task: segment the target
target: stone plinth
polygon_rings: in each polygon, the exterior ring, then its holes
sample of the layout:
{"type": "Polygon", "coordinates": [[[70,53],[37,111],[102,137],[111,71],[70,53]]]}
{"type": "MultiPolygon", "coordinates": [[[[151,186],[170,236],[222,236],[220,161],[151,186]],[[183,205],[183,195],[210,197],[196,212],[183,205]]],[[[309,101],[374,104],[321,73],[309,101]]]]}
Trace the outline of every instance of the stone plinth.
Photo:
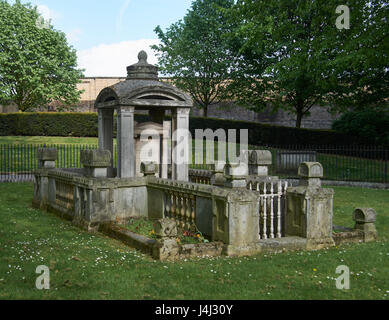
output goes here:
{"type": "Polygon", "coordinates": [[[111,164],[111,152],[107,150],[82,150],[80,155],[80,159],[85,171],[84,170],[86,177],[99,178],[106,178],[108,173],[108,168],[111,164]]]}
{"type": "Polygon", "coordinates": [[[314,187],[320,188],[321,186],[321,179],[323,178],[324,174],[323,166],[320,163],[316,162],[305,162],[300,165],[300,166],[298,170],[298,174],[300,178],[299,186],[303,186],[314,187]]]}
{"type": "Polygon", "coordinates": [[[157,163],[153,162],[142,162],[141,165],[140,169],[142,174],[145,176],[158,176],[159,171],[159,167],[157,163]]]}
{"type": "Polygon", "coordinates": [[[367,242],[373,241],[377,239],[377,232],[375,224],[376,220],[376,215],[377,215],[375,210],[371,208],[358,208],[354,211],[353,216],[353,220],[355,221],[355,225],[354,229],[362,231],[364,234],[364,241],[367,242]]]}
{"type": "Polygon", "coordinates": [[[226,163],[225,161],[215,161],[213,165],[212,166],[212,171],[213,173],[211,179],[211,185],[217,186],[221,186],[223,187],[226,181],[226,180],[224,176],[224,170],[226,163]]]}
{"type": "Polygon", "coordinates": [[[272,164],[272,155],[270,151],[264,150],[253,150],[255,151],[250,151],[248,160],[249,168],[249,175],[261,176],[261,177],[270,175],[269,174],[269,168],[272,164]]]}
{"type": "Polygon", "coordinates": [[[246,163],[242,162],[240,163],[231,163],[226,165],[224,170],[225,180],[224,186],[228,188],[246,188],[247,184],[246,181],[248,174],[248,167],[246,163]]]}
{"type": "Polygon", "coordinates": [[[55,163],[58,157],[58,153],[57,149],[51,148],[41,148],[37,150],[37,156],[39,163],[39,167],[45,169],[51,169],[55,168],[55,163]]]}
{"type": "Polygon", "coordinates": [[[170,238],[176,238],[178,234],[177,225],[176,221],[175,220],[166,218],[167,219],[162,219],[155,221],[153,225],[154,229],[155,232],[158,237],[163,239],[170,238]]]}
{"type": "Polygon", "coordinates": [[[288,188],[287,193],[287,210],[285,227],[287,236],[299,236],[307,239],[307,245],[308,249],[319,249],[325,247],[334,245],[334,241],[332,237],[333,225],[333,201],[334,191],[331,189],[325,189],[321,188],[321,181],[320,179],[323,175],[323,168],[321,164],[316,162],[314,163],[306,162],[301,164],[299,168],[300,184],[298,187],[288,188]]]}

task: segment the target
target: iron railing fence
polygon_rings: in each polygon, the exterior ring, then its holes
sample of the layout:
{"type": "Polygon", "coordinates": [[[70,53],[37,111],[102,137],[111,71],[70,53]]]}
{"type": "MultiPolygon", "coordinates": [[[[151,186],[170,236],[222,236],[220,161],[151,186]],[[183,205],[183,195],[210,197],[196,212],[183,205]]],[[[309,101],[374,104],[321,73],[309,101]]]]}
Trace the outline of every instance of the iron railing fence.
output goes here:
{"type": "MultiPolygon", "coordinates": [[[[0,144],[0,182],[30,182],[34,180],[34,171],[38,169],[37,150],[40,148],[56,148],[58,151],[58,159],[56,162],[56,168],[82,168],[82,165],[80,161],[80,150],[97,149],[98,145],[68,144],[0,144]]],[[[114,147],[114,166],[116,166],[116,144],[114,147]]]]}
{"type": "MultiPolygon", "coordinates": [[[[250,149],[266,149],[272,152],[273,158],[273,164],[270,169],[270,174],[279,176],[283,178],[297,178],[297,168],[301,162],[310,161],[318,161],[324,166],[324,179],[331,180],[389,183],[389,148],[370,146],[296,146],[280,147],[266,145],[268,146],[250,146],[250,149]]],[[[87,149],[97,149],[98,145],[66,144],[0,144],[0,182],[14,182],[33,181],[33,171],[39,168],[36,154],[38,149],[44,147],[58,149],[57,168],[82,168],[80,160],[80,151],[87,149]]],[[[209,170],[210,166],[208,162],[208,151],[206,146],[200,160],[195,149],[192,155],[194,164],[190,168],[209,170]],[[205,163],[201,164],[203,158],[205,163]]],[[[114,148],[113,162],[115,167],[117,162],[117,147],[115,143],[114,148]]],[[[214,157],[218,158],[217,146],[215,143],[214,157]]]]}

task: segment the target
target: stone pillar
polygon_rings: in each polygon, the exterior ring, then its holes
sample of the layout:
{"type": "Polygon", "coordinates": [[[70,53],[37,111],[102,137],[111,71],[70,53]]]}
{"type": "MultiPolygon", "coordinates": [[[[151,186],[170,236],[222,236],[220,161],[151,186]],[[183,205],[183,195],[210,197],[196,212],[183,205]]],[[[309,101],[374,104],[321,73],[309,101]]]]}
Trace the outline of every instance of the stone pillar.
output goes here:
{"type": "Polygon", "coordinates": [[[285,232],[287,236],[299,236],[307,239],[307,249],[320,249],[324,247],[332,246],[335,244],[332,237],[333,223],[333,201],[334,191],[331,189],[325,189],[321,188],[321,183],[320,178],[323,177],[323,168],[321,163],[301,163],[299,170],[300,180],[300,185],[297,187],[288,188],[286,197],[287,201],[287,211],[285,225],[285,232]]]}
{"type": "Polygon", "coordinates": [[[268,167],[272,165],[272,155],[270,151],[264,150],[253,150],[255,151],[250,151],[248,162],[249,166],[249,175],[264,177],[269,175],[269,171],[268,167]]]}
{"type": "Polygon", "coordinates": [[[52,169],[56,167],[55,163],[58,157],[58,153],[57,149],[53,148],[41,148],[37,150],[37,156],[39,164],[39,168],[44,169],[52,169]]]}
{"type": "Polygon", "coordinates": [[[172,155],[171,148],[169,142],[170,141],[172,136],[171,129],[171,122],[169,121],[164,121],[163,124],[162,148],[162,157],[161,174],[161,178],[166,179],[168,179],[168,174],[169,164],[171,164],[171,153],[172,155]]]}
{"type": "MultiPolygon", "coordinates": [[[[55,163],[58,157],[58,153],[57,149],[51,148],[41,148],[37,150],[37,157],[39,164],[39,170],[35,173],[34,192],[33,205],[41,209],[46,210],[49,201],[50,187],[50,183],[48,175],[50,169],[55,169],[56,166],[55,163]]],[[[54,188],[55,191],[55,185],[54,188]]]]}
{"type": "Polygon", "coordinates": [[[354,229],[362,231],[364,235],[364,242],[368,242],[375,241],[377,238],[377,231],[375,225],[376,219],[376,215],[377,215],[375,210],[371,208],[359,208],[354,211],[353,215],[353,219],[356,223],[354,229]]]}
{"type": "Polygon", "coordinates": [[[244,255],[256,252],[256,245],[259,239],[259,198],[256,193],[242,189],[238,189],[214,188],[212,193],[213,207],[213,232],[212,241],[221,241],[225,244],[224,253],[228,255],[244,255]]]}
{"type": "Polygon", "coordinates": [[[141,165],[140,170],[143,175],[143,176],[147,177],[148,176],[154,176],[158,177],[158,172],[159,172],[158,168],[158,164],[154,162],[142,162],[141,165]]]}
{"type": "Polygon", "coordinates": [[[226,165],[225,168],[225,180],[224,186],[228,188],[242,188],[246,189],[247,188],[247,184],[246,180],[248,176],[248,167],[246,163],[244,162],[240,162],[242,163],[231,163],[226,165]]]}
{"type": "Polygon", "coordinates": [[[107,178],[108,174],[108,168],[111,163],[111,155],[110,151],[106,150],[102,150],[82,150],[80,156],[81,163],[83,164],[86,176],[93,178],[107,178]]]}
{"type": "Polygon", "coordinates": [[[172,179],[180,181],[189,181],[189,157],[190,153],[189,146],[190,141],[189,122],[189,118],[190,108],[179,108],[173,111],[172,132],[173,136],[172,141],[172,179]]]}
{"type": "Polygon", "coordinates": [[[135,132],[134,123],[134,115],[135,107],[119,107],[117,120],[118,122],[117,134],[118,156],[118,178],[131,178],[135,177],[136,173],[135,160],[135,149],[134,130],[135,132]]]}
{"type": "Polygon", "coordinates": [[[226,163],[225,161],[215,161],[215,163],[211,166],[213,167],[212,169],[213,173],[211,179],[211,185],[223,187],[226,181],[224,174],[224,170],[226,163]]]}
{"type": "Polygon", "coordinates": [[[99,149],[103,150],[107,150],[111,152],[112,157],[111,158],[111,163],[108,169],[108,176],[113,178],[113,156],[114,152],[113,145],[113,133],[114,109],[98,109],[98,125],[99,145],[99,149]]]}

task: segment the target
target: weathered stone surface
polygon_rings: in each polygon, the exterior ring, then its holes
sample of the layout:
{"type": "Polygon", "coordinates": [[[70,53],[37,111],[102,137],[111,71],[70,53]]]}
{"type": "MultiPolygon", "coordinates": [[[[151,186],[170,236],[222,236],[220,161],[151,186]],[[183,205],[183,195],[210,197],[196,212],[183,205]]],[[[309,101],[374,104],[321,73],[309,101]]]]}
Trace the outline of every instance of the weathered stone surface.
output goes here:
{"type": "Polygon", "coordinates": [[[154,162],[142,162],[141,165],[141,173],[145,176],[152,176],[158,174],[159,170],[158,164],[154,162]]]}
{"type": "Polygon", "coordinates": [[[248,166],[245,162],[241,162],[239,163],[231,163],[226,165],[224,170],[225,170],[224,176],[226,181],[225,180],[224,186],[228,188],[246,188],[246,180],[248,176],[248,166]]]}
{"type": "Polygon", "coordinates": [[[255,150],[250,152],[249,160],[249,164],[251,165],[266,166],[272,165],[272,155],[270,151],[266,150],[255,150]]]}
{"type": "Polygon", "coordinates": [[[41,148],[37,150],[37,156],[39,164],[39,167],[45,169],[54,169],[55,167],[55,161],[56,161],[58,157],[58,153],[57,149],[53,148],[41,148]]]}
{"type": "Polygon", "coordinates": [[[177,224],[175,220],[166,218],[154,222],[153,226],[156,234],[159,238],[176,238],[178,234],[177,224]]]}
{"type": "Polygon", "coordinates": [[[82,150],[80,154],[80,160],[84,167],[84,172],[87,177],[102,178],[106,178],[108,175],[108,169],[111,165],[111,152],[107,150],[103,150],[97,149],[99,150],[82,150]]]}
{"type": "Polygon", "coordinates": [[[377,215],[375,210],[371,208],[357,208],[353,213],[353,219],[355,222],[355,230],[359,230],[363,232],[364,234],[364,241],[367,242],[373,241],[377,239],[377,232],[375,224],[376,220],[376,215],[377,215]]]}
{"type": "Polygon", "coordinates": [[[288,188],[287,193],[287,210],[285,226],[286,236],[297,236],[309,239],[307,246],[310,249],[317,249],[334,245],[332,237],[333,201],[334,190],[330,189],[324,189],[299,186],[300,187],[288,188]]]}
{"type": "Polygon", "coordinates": [[[58,157],[58,153],[57,149],[53,148],[39,148],[37,151],[37,156],[38,160],[45,161],[56,161],[58,157]]]}
{"type": "Polygon", "coordinates": [[[299,167],[298,171],[298,175],[303,178],[323,178],[324,174],[323,166],[318,162],[303,162],[299,167]]]}
{"type": "Polygon", "coordinates": [[[96,168],[102,168],[110,166],[111,160],[111,152],[107,150],[103,150],[97,149],[99,150],[82,150],[80,154],[80,160],[83,166],[87,167],[96,168]]]}
{"type": "Polygon", "coordinates": [[[160,242],[159,242],[154,246],[153,251],[153,258],[156,259],[163,261],[174,261],[179,259],[179,257],[180,245],[178,244],[176,239],[164,239],[160,242]]]}
{"type": "Polygon", "coordinates": [[[298,173],[300,177],[299,185],[302,186],[317,188],[321,188],[321,179],[324,175],[323,168],[321,164],[317,162],[307,162],[303,163],[299,166],[298,173]]]}
{"type": "Polygon", "coordinates": [[[215,241],[222,241],[226,244],[237,247],[249,245],[258,241],[259,229],[259,198],[256,193],[242,189],[233,189],[226,193],[225,190],[218,190],[222,188],[215,188],[212,195],[213,205],[213,213],[214,217],[213,222],[213,235],[212,239],[215,241]]]}

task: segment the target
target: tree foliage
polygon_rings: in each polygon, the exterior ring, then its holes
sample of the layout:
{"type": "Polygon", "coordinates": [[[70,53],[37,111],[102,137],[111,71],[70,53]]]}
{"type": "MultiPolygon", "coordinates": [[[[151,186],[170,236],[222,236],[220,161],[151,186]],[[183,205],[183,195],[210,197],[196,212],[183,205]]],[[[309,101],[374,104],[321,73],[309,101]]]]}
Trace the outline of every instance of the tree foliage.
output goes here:
{"type": "Polygon", "coordinates": [[[6,0],[0,0],[0,103],[8,103],[13,102],[18,106],[20,111],[29,111],[53,101],[59,101],[66,105],[70,105],[79,101],[80,93],[76,86],[82,76],[82,71],[77,69],[77,58],[75,50],[68,45],[65,34],[54,29],[50,23],[46,22],[42,25],[42,19],[36,8],[28,4],[23,4],[18,0],[12,6],[6,0]]]}
{"type": "Polygon", "coordinates": [[[219,8],[231,8],[234,2],[233,0],[195,0],[184,19],[171,25],[164,33],[159,26],[154,30],[162,44],[153,47],[157,54],[161,71],[171,76],[176,86],[190,93],[194,100],[204,111],[205,117],[209,106],[227,98],[229,94],[225,80],[231,78],[230,74],[234,64],[234,57],[231,50],[234,41],[228,41],[224,38],[225,34],[231,32],[232,26],[223,15],[219,8]]]}
{"type": "Polygon", "coordinates": [[[238,0],[234,7],[228,11],[229,18],[239,25],[235,30],[233,37],[246,40],[238,51],[244,58],[240,60],[240,70],[231,88],[237,92],[242,102],[253,104],[260,110],[270,104],[275,109],[282,108],[296,115],[296,126],[300,128],[303,117],[307,116],[314,105],[329,106],[332,111],[343,111],[349,107],[361,106],[365,107],[372,104],[381,104],[388,96],[388,43],[388,5],[382,0],[346,0],[341,3],[349,7],[351,15],[351,28],[340,30],[336,27],[338,1],[330,0],[325,1],[305,0],[294,1],[286,0],[238,0]]]}
{"type": "Polygon", "coordinates": [[[370,139],[378,144],[389,146],[389,112],[382,110],[367,109],[362,111],[353,111],[344,113],[340,119],[336,120],[333,124],[332,129],[341,133],[344,133],[356,137],[361,137],[370,139]]]}

